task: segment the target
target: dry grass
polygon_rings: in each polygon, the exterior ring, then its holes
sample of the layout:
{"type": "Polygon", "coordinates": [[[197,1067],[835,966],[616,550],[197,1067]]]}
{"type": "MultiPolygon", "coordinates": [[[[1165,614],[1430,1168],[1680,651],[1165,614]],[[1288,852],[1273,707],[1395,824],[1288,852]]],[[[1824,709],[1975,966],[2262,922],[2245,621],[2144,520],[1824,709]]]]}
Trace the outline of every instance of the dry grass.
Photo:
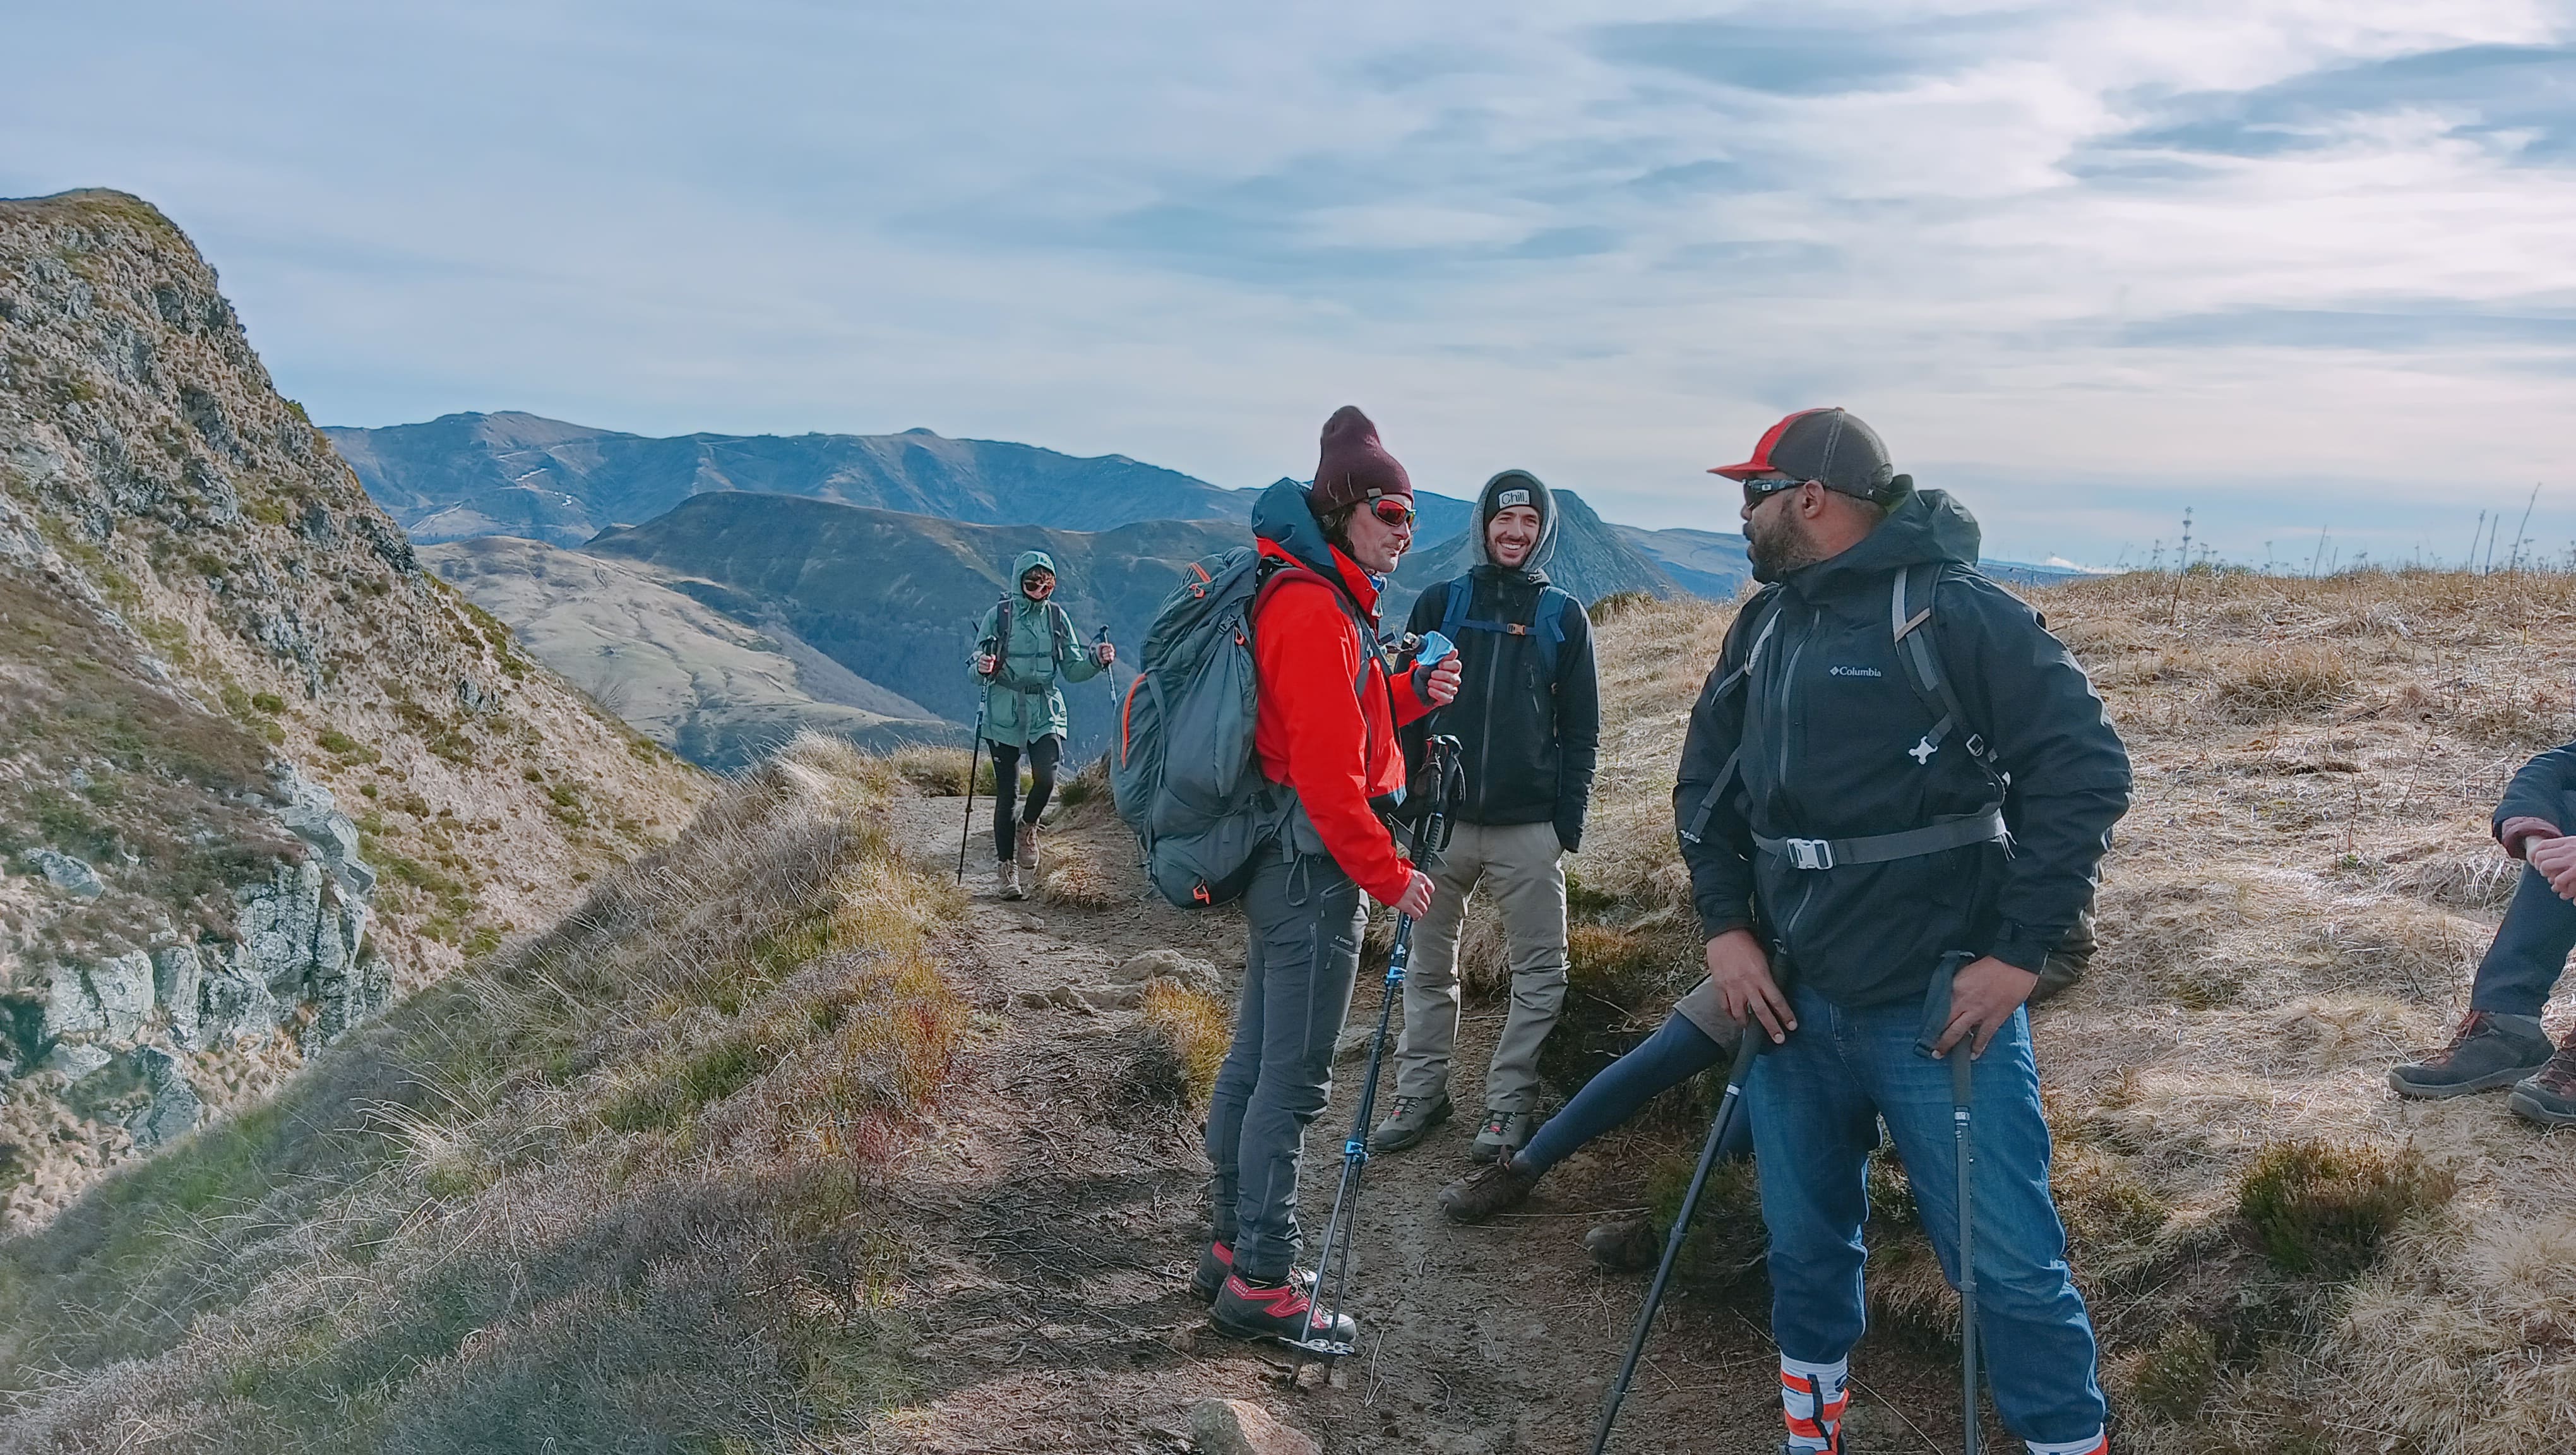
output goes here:
{"type": "Polygon", "coordinates": [[[1218,996],[1159,979],[1148,987],[1142,1004],[1146,1031],[1160,1043],[1176,1070],[1183,1097],[1182,1104],[1192,1108],[1204,1107],[1231,1039],[1231,1008],[1218,996]]]}
{"type": "MultiPolygon", "coordinates": [[[[2054,1179],[2078,1271],[2100,1324],[2123,1448],[2151,1455],[2263,1449],[2395,1449],[2441,1455],[2553,1448],[2576,1423],[2576,1140],[2536,1134],[2491,1098],[2413,1105],[2388,1096],[2385,1068],[2444,1037],[2518,872],[2487,840],[2485,821],[2507,777],[2532,753],[2576,736],[2576,577],[2369,574],[2313,580],[2198,574],[2094,579],[2027,593],[2092,672],[2139,768],[2139,794],[2104,871],[2100,954],[2087,981],[2037,1016],[2035,1035],[2060,1150],[2054,1179]],[[2286,1273],[2257,1252],[2277,1197],[2246,1210],[2248,1184],[2287,1183],[2284,1144],[2327,1145],[2377,1191],[2324,1197],[2380,1231],[2318,1254],[2331,1275],[2286,1273]]],[[[1688,890],[1672,845],[1668,794],[1689,707],[1717,651],[1731,608],[1678,601],[1622,604],[1598,633],[1606,720],[1599,794],[1575,876],[1595,955],[1688,916],[1688,890]]],[[[1945,1335],[1956,1311],[1918,1237],[1881,1209],[1872,1293],[1880,1317],[1945,1335]]],[[[1697,971],[1679,954],[1632,1017],[1656,1017],[1697,971]]]]}
{"type": "Polygon", "coordinates": [[[556,930],[420,997],[324,1056],[284,1097],[112,1179],[41,1232],[0,1253],[0,1449],[83,1449],[161,1443],[218,1451],[631,1447],[639,1430],[682,1432],[700,1448],[798,1448],[867,1426],[903,1392],[905,1249],[880,1189],[940,1096],[967,1014],[929,954],[928,928],[957,911],[953,891],[899,863],[875,821],[894,775],[832,740],[807,738],[727,790],[676,845],[612,876],[556,930]]]}

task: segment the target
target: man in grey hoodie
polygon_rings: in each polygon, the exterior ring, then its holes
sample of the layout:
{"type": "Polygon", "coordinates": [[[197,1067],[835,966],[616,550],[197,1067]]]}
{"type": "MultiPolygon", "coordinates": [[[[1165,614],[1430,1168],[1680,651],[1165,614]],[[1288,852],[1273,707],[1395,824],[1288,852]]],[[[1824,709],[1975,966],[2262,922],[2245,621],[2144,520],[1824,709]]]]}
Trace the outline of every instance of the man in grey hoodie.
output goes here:
{"type": "Polygon", "coordinates": [[[1372,1145],[1382,1151],[1411,1147],[1451,1114],[1446,1080],[1460,1020],[1456,941],[1468,900],[1481,889],[1492,896],[1505,922],[1511,978],[1510,1007],[1483,1084],[1485,1114],[1468,1153],[1481,1162],[1524,1147],[1533,1135],[1539,1090],[1537,1052],[1558,1017],[1567,989],[1567,911],[1563,857],[1579,847],[1594,773],[1599,729],[1598,694],[1589,625],[1583,604],[1550,583],[1543,569],[1559,529],[1559,503],[1535,475],[1513,469],[1493,476],[1480,494],[1468,530],[1474,565],[1466,575],[1423,592],[1410,612],[1409,631],[1442,633],[1458,646],[1464,673],[1457,700],[1406,730],[1407,747],[1416,760],[1429,733],[1457,736],[1466,770],[1465,800],[1453,808],[1454,837],[1434,868],[1435,898],[1418,927],[1407,977],[1394,1113],[1373,1130],[1372,1145]]]}

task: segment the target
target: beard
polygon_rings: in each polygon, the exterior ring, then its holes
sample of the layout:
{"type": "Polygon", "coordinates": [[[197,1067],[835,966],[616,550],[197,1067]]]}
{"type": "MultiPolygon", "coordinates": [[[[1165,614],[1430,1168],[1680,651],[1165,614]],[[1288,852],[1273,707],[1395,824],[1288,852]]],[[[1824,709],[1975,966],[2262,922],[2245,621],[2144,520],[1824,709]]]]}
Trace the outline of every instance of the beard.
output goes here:
{"type": "Polygon", "coordinates": [[[1796,516],[1784,511],[1773,514],[1767,524],[1758,518],[1745,523],[1747,554],[1755,580],[1767,584],[1777,582],[1798,569],[1825,558],[1796,516]]]}

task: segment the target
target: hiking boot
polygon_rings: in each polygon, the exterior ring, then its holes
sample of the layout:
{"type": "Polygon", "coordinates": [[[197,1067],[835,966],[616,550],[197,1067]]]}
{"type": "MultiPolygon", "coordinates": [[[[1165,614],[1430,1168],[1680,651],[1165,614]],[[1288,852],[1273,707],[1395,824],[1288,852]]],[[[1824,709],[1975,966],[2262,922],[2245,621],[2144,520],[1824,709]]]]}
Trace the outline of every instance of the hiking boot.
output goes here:
{"type": "Polygon", "coordinates": [[[1014,861],[1005,859],[996,867],[1001,897],[1007,900],[1023,900],[1026,896],[1018,866],[1014,861]]]}
{"type": "Polygon", "coordinates": [[[1037,824],[1023,822],[1015,829],[1014,862],[1034,883],[1039,863],[1040,830],[1037,824]]]}
{"type": "Polygon", "coordinates": [[[1389,1152],[1409,1148],[1421,1142],[1431,1128],[1448,1120],[1452,1113],[1452,1105],[1445,1091],[1431,1097],[1398,1096],[1392,1114],[1373,1129],[1370,1136],[1370,1149],[1376,1152],[1389,1152]]]}
{"type": "Polygon", "coordinates": [[[1303,1280],[1294,1277],[1277,1285],[1254,1284],[1238,1274],[1228,1274],[1210,1312],[1210,1323],[1221,1333],[1234,1338],[1274,1340],[1284,1344],[1308,1337],[1321,1342],[1351,1344],[1359,1337],[1356,1321],[1339,1313],[1328,1320],[1316,1316],[1309,1334],[1310,1293],[1303,1280]]]}
{"type": "Polygon", "coordinates": [[[1506,1152],[1517,1152],[1526,1147],[1535,1131],[1535,1117],[1527,1112],[1490,1111],[1469,1149],[1470,1160],[1481,1162],[1493,1162],[1506,1152]]]}
{"type": "Polygon", "coordinates": [[[2508,1102],[2512,1110],[2526,1119],[2545,1126],[2576,1125],[2576,1032],[2572,1030],[2546,1064],[2536,1073],[2516,1083],[2508,1102]]]}
{"type": "Polygon", "coordinates": [[[2512,1086],[2553,1060],[2549,1039],[2503,1023],[2489,1011],[2469,1010],[2448,1047],[2421,1062],[2394,1067],[2388,1081],[2399,1096],[2422,1099],[2438,1099],[2512,1086]]]}
{"type": "Polygon", "coordinates": [[[1611,1272],[1636,1272],[1654,1266],[1660,1261],[1662,1241],[1651,1218],[1641,1216],[1621,1219],[1595,1226],[1587,1231],[1583,1241],[1587,1253],[1599,1267],[1611,1272]]]}
{"type": "Polygon", "coordinates": [[[1202,1303],[1213,1303],[1232,1268],[1232,1251],[1229,1243],[1212,1239],[1200,1252],[1197,1265],[1189,1281],[1189,1292],[1202,1303]]]}
{"type": "Polygon", "coordinates": [[[1519,1205],[1530,1197],[1542,1174],[1523,1170],[1511,1157],[1504,1157],[1444,1187],[1436,1197],[1441,1209],[1454,1222],[1473,1225],[1519,1205]]]}

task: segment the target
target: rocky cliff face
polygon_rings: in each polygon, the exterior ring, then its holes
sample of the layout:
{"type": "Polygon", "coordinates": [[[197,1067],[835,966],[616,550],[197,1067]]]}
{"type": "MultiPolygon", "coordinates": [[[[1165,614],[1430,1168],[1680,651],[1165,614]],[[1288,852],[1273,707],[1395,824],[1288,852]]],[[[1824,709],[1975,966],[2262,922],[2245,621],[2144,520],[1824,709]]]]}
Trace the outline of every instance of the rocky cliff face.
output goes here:
{"type": "Polygon", "coordinates": [[[610,719],[520,652],[504,629],[422,571],[403,532],[376,507],[299,407],[278,396],[208,267],[181,233],[148,205],[118,193],[86,192],[0,204],[0,1135],[0,1229],[44,1216],[103,1169],[266,1090],[314,1049],[416,986],[558,912],[595,870],[674,830],[702,791],[697,775],[610,719]]]}

